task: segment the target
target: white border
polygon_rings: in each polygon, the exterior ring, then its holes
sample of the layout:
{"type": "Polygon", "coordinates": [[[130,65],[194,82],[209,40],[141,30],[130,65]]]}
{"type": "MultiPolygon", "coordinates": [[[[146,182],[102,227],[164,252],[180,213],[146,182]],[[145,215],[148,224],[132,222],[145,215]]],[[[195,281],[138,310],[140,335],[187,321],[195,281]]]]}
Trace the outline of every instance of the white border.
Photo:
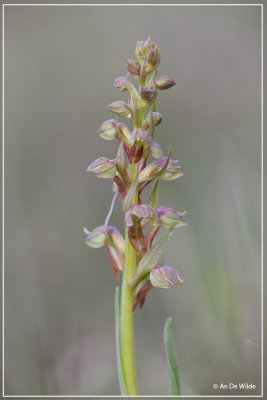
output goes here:
{"type": "Polygon", "coordinates": [[[236,4],[224,3],[210,4],[206,3],[198,4],[191,3],[189,4],[185,3],[173,4],[169,3],[167,4],[161,3],[147,4],[135,3],[123,4],[119,3],[107,4],[103,3],[97,4],[98,3],[87,4],[79,3],[75,4],[71,3],[70,4],[52,3],[48,4],[44,3],[33,4],[29,3],[25,3],[21,4],[17,3],[13,3],[11,4],[3,4],[3,8],[5,6],[149,6],[161,6],[165,7],[166,6],[199,6],[259,6],[263,7],[263,4],[259,3],[253,3],[249,4],[249,3],[240,4],[236,3],[236,4]]]}
{"type": "MultiPolygon", "coordinates": [[[[79,4],[66,4],[62,3],[46,4],[29,4],[31,3],[18,4],[12,3],[14,4],[2,4],[2,398],[15,397],[21,397],[32,398],[36,397],[45,398],[53,397],[60,398],[80,398],[95,397],[93,398],[103,397],[108,398],[127,397],[129,396],[111,395],[5,395],[4,392],[4,166],[5,168],[4,161],[4,13],[5,7],[20,6],[96,6],[101,7],[124,6],[158,6],[160,7],[189,6],[261,6],[261,216],[262,220],[261,231],[261,312],[261,389],[261,395],[196,395],[181,395],[180,397],[224,398],[253,398],[251,397],[263,398],[263,4],[259,3],[249,4],[229,4],[225,3],[219,4],[192,4],[194,3],[186,4],[182,3],[176,4],[109,4],[79,4]]],[[[160,398],[171,397],[168,395],[140,395],[130,397],[137,397],[160,398]]],[[[175,398],[179,396],[171,396],[175,398]]]]}

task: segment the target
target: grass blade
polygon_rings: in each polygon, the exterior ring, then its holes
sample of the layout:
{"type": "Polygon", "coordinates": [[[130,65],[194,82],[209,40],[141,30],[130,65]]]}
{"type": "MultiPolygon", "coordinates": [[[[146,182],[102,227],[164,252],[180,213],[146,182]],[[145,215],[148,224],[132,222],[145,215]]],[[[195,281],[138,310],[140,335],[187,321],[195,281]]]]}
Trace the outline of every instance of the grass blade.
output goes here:
{"type": "Polygon", "coordinates": [[[181,394],[178,363],[176,354],[174,341],[172,323],[172,318],[167,318],[164,328],[164,341],[167,360],[168,366],[168,372],[170,384],[170,395],[181,395],[181,394]]]}
{"type": "Polygon", "coordinates": [[[122,368],[121,360],[120,339],[120,316],[119,295],[119,287],[117,286],[115,290],[115,328],[116,346],[117,366],[118,377],[119,379],[119,383],[121,394],[122,395],[127,395],[127,392],[125,384],[124,379],[122,368]]]}

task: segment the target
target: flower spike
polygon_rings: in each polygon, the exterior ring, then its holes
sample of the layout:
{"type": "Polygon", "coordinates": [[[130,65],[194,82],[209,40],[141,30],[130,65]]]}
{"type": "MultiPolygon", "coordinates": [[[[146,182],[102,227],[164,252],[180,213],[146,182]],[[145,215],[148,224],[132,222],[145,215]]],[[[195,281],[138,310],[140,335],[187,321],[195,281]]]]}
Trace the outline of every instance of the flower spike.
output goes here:
{"type": "Polygon", "coordinates": [[[186,226],[187,222],[183,218],[183,214],[168,206],[158,206],[159,193],[159,180],[173,181],[184,174],[178,161],[171,158],[171,148],[166,157],[156,137],[158,127],[164,118],[156,109],[155,101],[160,92],[175,86],[175,81],[170,76],[159,74],[160,52],[159,45],[148,36],[147,40],[138,41],[135,50],[136,59],[124,58],[127,73],[125,77],[119,76],[114,80],[113,86],[128,95],[126,101],[122,100],[113,101],[106,108],[117,116],[106,120],[100,126],[97,133],[103,140],[118,140],[118,148],[113,159],[99,157],[89,165],[86,171],[95,173],[98,178],[111,179],[114,194],[108,214],[103,225],[97,227],[91,231],[84,229],[87,246],[94,248],[106,247],[114,278],[119,281],[119,272],[123,270],[120,313],[118,301],[118,289],[116,300],[116,337],[120,385],[123,395],[137,395],[133,347],[133,314],[137,307],[143,308],[148,293],[154,288],[168,288],[183,284],[181,273],[169,266],[162,266],[163,253],[174,229],[186,226]],[[109,220],[120,195],[125,232],[124,239],[115,226],[110,225],[109,220]],[[142,199],[144,191],[154,181],[147,205],[142,199]],[[118,116],[131,119],[132,127],[118,120],[118,116]]]}

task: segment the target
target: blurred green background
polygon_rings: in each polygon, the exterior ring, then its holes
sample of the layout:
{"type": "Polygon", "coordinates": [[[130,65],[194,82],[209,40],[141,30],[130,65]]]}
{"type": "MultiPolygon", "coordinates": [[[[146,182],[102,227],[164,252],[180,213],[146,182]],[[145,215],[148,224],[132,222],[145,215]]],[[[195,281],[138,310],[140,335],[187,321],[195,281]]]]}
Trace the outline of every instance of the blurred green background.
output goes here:
{"type": "MultiPolygon", "coordinates": [[[[116,283],[113,278],[105,249],[93,250],[84,244],[83,225],[90,229],[103,224],[112,196],[110,181],[97,179],[84,171],[90,162],[100,156],[115,158],[117,143],[105,141],[95,134],[102,122],[113,117],[105,108],[110,102],[126,98],[111,85],[115,78],[126,74],[123,57],[133,58],[137,40],[145,40],[148,35],[161,46],[161,61],[159,73],[171,76],[177,81],[174,88],[158,94],[157,110],[163,114],[163,122],[156,130],[156,138],[166,153],[171,144],[173,157],[178,158],[185,172],[184,177],[172,182],[161,182],[160,203],[187,212],[188,227],[176,231],[167,248],[164,264],[176,267],[184,277],[184,286],[168,290],[155,289],[149,294],[144,309],[135,313],[137,371],[140,393],[146,395],[168,395],[168,381],[163,342],[163,328],[166,317],[173,317],[175,337],[180,364],[182,392],[189,395],[229,394],[234,392],[213,390],[212,383],[251,382],[257,385],[256,391],[237,391],[233,394],[260,394],[260,317],[261,313],[260,292],[260,65],[260,7],[184,7],[19,7],[5,7],[5,322],[5,393],[26,395],[53,394],[95,395],[119,394],[116,369],[113,302],[116,283]]],[[[121,210],[118,205],[110,222],[123,231],[121,210]]]]}

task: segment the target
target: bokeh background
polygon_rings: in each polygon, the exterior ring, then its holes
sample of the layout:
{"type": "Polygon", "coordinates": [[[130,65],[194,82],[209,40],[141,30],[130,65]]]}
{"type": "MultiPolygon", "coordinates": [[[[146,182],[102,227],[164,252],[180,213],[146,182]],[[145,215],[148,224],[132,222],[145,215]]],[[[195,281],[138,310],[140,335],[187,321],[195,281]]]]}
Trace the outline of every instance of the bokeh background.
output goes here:
{"type": "MultiPolygon", "coordinates": [[[[212,387],[213,383],[245,382],[257,384],[256,391],[237,391],[233,394],[260,394],[261,313],[260,290],[260,143],[260,65],[261,41],[260,6],[124,7],[17,7],[5,7],[5,377],[5,393],[27,395],[52,394],[91,395],[119,394],[116,369],[113,302],[116,283],[113,278],[105,249],[94,250],[84,245],[83,226],[91,229],[103,223],[112,197],[111,183],[84,172],[89,163],[99,156],[115,157],[117,143],[105,141],[95,134],[101,123],[113,116],[106,109],[107,104],[125,97],[111,85],[116,77],[125,75],[124,56],[133,58],[136,40],[145,40],[149,35],[160,44],[162,59],[158,73],[169,75],[177,81],[174,88],[158,94],[157,109],[165,117],[155,133],[165,152],[171,144],[174,158],[178,158],[185,172],[184,177],[172,182],[161,182],[160,203],[187,212],[188,227],[176,231],[167,248],[165,263],[176,267],[184,276],[184,285],[170,290],[154,289],[148,297],[144,308],[135,314],[136,352],[140,393],[147,395],[168,395],[168,381],[163,342],[163,328],[166,317],[173,317],[176,346],[179,357],[183,395],[231,394],[227,390],[216,392],[212,387]]],[[[110,222],[123,231],[122,216],[118,204],[110,222]]]]}

